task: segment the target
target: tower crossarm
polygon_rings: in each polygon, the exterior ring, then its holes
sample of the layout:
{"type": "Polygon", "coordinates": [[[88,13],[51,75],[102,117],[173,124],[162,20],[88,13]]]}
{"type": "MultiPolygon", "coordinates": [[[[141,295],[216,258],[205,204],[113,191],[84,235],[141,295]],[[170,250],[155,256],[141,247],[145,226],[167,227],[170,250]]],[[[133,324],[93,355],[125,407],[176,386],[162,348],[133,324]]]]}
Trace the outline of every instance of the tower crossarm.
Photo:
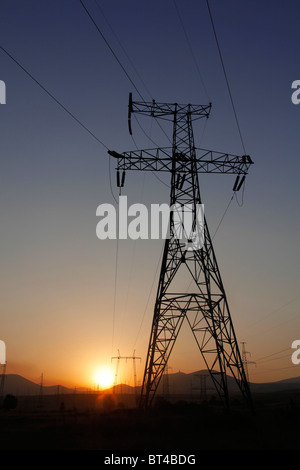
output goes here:
{"type": "Polygon", "coordinates": [[[201,118],[208,118],[211,110],[212,105],[211,103],[203,105],[170,103],[161,103],[154,100],[150,102],[146,102],[132,101],[132,94],[130,93],[129,97],[128,116],[130,120],[132,113],[136,113],[149,116],[156,118],[163,118],[167,120],[173,120],[175,112],[178,115],[184,115],[188,114],[193,115],[193,120],[201,118]]]}
{"type": "Polygon", "coordinates": [[[211,103],[204,105],[169,103],[161,103],[154,100],[150,102],[141,102],[132,100],[132,93],[129,94],[128,117],[128,121],[129,133],[132,134],[131,117],[133,113],[149,116],[156,119],[162,119],[168,121],[173,121],[175,115],[180,118],[180,117],[189,115],[190,117],[193,116],[193,120],[204,118],[208,120],[212,105],[211,103]]]}
{"type": "MultiPolygon", "coordinates": [[[[181,173],[188,172],[191,160],[190,156],[178,150],[174,152],[171,147],[160,148],[125,152],[121,154],[117,152],[109,150],[108,153],[117,159],[117,170],[121,170],[125,171],[130,170],[157,171],[171,172],[173,168],[173,159],[176,159],[176,172],[181,173]]],[[[196,164],[198,173],[220,173],[242,175],[247,175],[250,165],[254,163],[248,155],[239,156],[205,149],[196,148],[194,161],[196,164]]]]}

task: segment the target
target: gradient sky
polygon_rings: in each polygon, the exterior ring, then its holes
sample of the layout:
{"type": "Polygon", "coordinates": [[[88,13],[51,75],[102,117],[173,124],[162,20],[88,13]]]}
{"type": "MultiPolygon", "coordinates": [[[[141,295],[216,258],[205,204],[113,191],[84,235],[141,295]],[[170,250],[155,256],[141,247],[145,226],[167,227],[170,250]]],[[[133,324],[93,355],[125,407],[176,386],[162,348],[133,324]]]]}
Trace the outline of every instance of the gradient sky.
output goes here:
{"type": "MultiPolygon", "coordinates": [[[[142,376],[152,319],[162,241],[120,241],[116,265],[116,241],[100,241],[96,236],[96,207],[103,202],[115,204],[110,185],[109,159],[106,149],[73,119],[10,58],[0,49],[0,79],[6,83],[6,104],[1,106],[1,183],[0,187],[1,221],[1,321],[0,338],[7,346],[7,373],[17,373],[37,382],[43,372],[45,385],[59,383],[71,386],[93,386],[96,367],[116,365],[111,356],[130,356],[134,353],[142,359],[137,362],[138,380],[142,376]]],[[[255,162],[246,181],[243,203],[241,194],[232,203],[213,241],[239,343],[246,341],[249,363],[250,381],[265,382],[300,376],[300,366],[291,364],[292,342],[300,338],[299,293],[299,141],[300,107],[291,102],[292,82],[300,78],[298,49],[300,2],[291,0],[211,0],[210,5],[247,153],[255,162]]],[[[146,100],[201,104],[212,102],[211,116],[205,125],[198,120],[194,126],[196,146],[236,154],[243,152],[205,0],[176,0],[185,31],[172,0],[157,1],[85,0],[86,5],[136,87],[146,100]]],[[[84,10],[79,0],[11,0],[1,4],[0,25],[1,45],[52,94],[109,148],[121,152],[136,148],[127,128],[128,92],[138,101],[137,92],[84,10]]],[[[200,175],[201,192],[211,233],[215,231],[231,197],[234,177],[225,175],[200,175]]],[[[163,183],[149,173],[127,172],[124,193],[131,202],[169,202],[168,175],[161,177],[163,183]]],[[[189,330],[183,327],[169,362],[172,371],[192,372],[204,367],[189,330]]],[[[138,118],[145,132],[161,146],[170,144],[155,122],[148,118],[138,118]]],[[[150,148],[154,145],[142,132],[137,121],[133,120],[134,139],[139,148],[150,148]]],[[[132,369],[132,361],[123,361],[120,368],[127,382],[132,369]]],[[[111,175],[114,197],[118,195],[115,173],[112,167],[111,175]]],[[[171,135],[171,126],[164,129],[171,135]]]]}

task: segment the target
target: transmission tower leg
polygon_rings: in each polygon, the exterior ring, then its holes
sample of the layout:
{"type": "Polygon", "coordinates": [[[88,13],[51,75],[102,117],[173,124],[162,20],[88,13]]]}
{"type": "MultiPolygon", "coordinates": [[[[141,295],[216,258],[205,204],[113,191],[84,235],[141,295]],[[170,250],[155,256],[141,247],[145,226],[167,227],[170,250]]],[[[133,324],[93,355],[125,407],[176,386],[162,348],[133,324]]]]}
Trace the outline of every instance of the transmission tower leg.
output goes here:
{"type": "MultiPolygon", "coordinates": [[[[165,278],[161,275],[155,308],[145,370],[141,399],[141,406],[147,406],[151,404],[181,327],[185,318],[187,320],[219,396],[229,408],[228,375],[233,376],[240,390],[250,404],[251,400],[247,379],[238,346],[229,310],[225,292],[208,233],[205,227],[205,241],[202,250],[186,253],[185,258],[177,256],[177,263],[186,266],[194,281],[194,292],[175,294],[165,290],[166,285],[165,278]]],[[[170,277],[170,260],[175,260],[176,256],[168,242],[161,273],[169,272],[170,277]]],[[[176,262],[173,267],[174,275],[179,268],[176,262]]]]}
{"type": "Polygon", "coordinates": [[[227,407],[229,407],[228,374],[234,378],[245,399],[250,403],[251,399],[248,384],[236,338],[225,292],[205,217],[199,232],[197,213],[201,203],[198,179],[191,121],[189,113],[178,117],[175,112],[173,132],[173,163],[171,185],[170,206],[191,206],[193,215],[193,232],[184,240],[179,238],[176,218],[170,213],[170,237],[166,240],[159,281],[142,388],[140,406],[149,407],[152,402],[183,322],[187,320],[213,382],[220,397],[227,407]],[[187,163],[184,169],[184,184],[178,186],[178,169],[183,170],[182,162],[178,160],[179,148],[187,163]],[[192,284],[187,290],[186,286],[178,287],[177,280],[184,269],[184,279],[186,284],[188,278],[192,284]],[[192,234],[196,236],[198,243],[190,245],[192,234]]]}

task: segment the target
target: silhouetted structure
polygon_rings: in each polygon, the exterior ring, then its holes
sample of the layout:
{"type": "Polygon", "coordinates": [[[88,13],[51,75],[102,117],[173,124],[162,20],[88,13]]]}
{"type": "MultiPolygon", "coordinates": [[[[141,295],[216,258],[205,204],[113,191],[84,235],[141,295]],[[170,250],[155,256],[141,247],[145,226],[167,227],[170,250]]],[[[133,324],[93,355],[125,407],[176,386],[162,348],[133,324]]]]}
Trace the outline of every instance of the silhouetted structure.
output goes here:
{"type": "Polygon", "coordinates": [[[114,394],[116,390],[119,367],[120,360],[123,359],[127,361],[128,360],[133,360],[133,365],[134,381],[135,393],[137,393],[137,383],[136,370],[136,366],[135,362],[137,359],[141,359],[141,357],[139,357],[135,356],[135,351],[134,351],[132,356],[122,356],[121,357],[120,352],[118,349],[118,356],[112,357],[112,361],[113,359],[117,359],[117,363],[115,375],[114,388],[114,394]]]}
{"type": "Polygon", "coordinates": [[[43,405],[43,372],[41,375],[40,385],[38,401],[38,407],[42,407],[43,405]]]}
{"type": "Polygon", "coordinates": [[[169,237],[166,238],[154,310],[153,320],[143,380],[140,405],[144,407],[151,405],[184,319],[188,322],[207,368],[221,399],[229,406],[229,398],[227,382],[227,372],[232,375],[247,402],[251,404],[251,397],[243,363],[238,346],[224,288],[205,216],[199,213],[202,207],[198,177],[198,173],[216,173],[236,175],[233,191],[238,191],[242,186],[252,161],[248,155],[239,156],[196,148],[194,142],[192,121],[196,119],[208,118],[212,105],[187,105],[150,102],[133,102],[130,93],[128,123],[131,134],[131,114],[136,113],[170,121],[173,126],[173,134],[172,147],[131,151],[120,154],[114,151],[107,152],[117,159],[117,170],[119,186],[123,186],[126,170],[169,172],[171,176],[170,208],[179,207],[189,208],[192,217],[191,230],[186,234],[185,221],[174,212],[170,211],[169,237]],[[187,276],[190,281],[190,287],[186,288],[187,276]],[[183,235],[179,237],[180,229],[183,235]]]}
{"type": "Polygon", "coordinates": [[[242,360],[244,365],[246,376],[249,383],[249,377],[248,364],[255,364],[255,362],[253,361],[248,361],[247,356],[247,354],[251,355],[251,353],[247,351],[246,352],[245,345],[247,343],[243,342],[242,343],[242,360]]]}

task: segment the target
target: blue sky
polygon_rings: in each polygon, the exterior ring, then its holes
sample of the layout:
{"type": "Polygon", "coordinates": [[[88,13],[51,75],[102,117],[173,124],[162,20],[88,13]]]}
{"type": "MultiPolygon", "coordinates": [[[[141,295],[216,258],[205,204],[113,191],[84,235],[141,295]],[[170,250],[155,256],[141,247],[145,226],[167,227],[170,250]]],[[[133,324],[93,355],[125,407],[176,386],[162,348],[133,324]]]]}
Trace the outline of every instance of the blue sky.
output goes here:
{"type": "MultiPolygon", "coordinates": [[[[10,58],[0,50],[0,79],[6,83],[6,104],[0,106],[1,120],[1,338],[7,344],[8,372],[17,372],[37,381],[42,371],[49,382],[88,383],[95,367],[100,363],[110,364],[118,348],[123,355],[137,354],[142,357],[140,373],[143,368],[151,325],[156,284],[155,274],[162,246],[161,241],[121,241],[116,272],[116,242],[101,241],[96,238],[96,208],[102,202],[115,203],[110,188],[109,158],[105,147],[73,119],[10,58]]],[[[291,342],[299,337],[299,137],[300,107],[291,102],[291,83],[299,78],[298,46],[300,2],[273,0],[251,1],[211,0],[210,5],[246,150],[255,162],[246,181],[243,203],[241,194],[232,203],[214,239],[216,252],[239,342],[244,340],[253,360],[249,377],[256,382],[282,379],[299,375],[299,369],[291,363],[291,342]]],[[[127,129],[128,92],[138,101],[136,88],[146,100],[203,104],[212,101],[211,117],[206,123],[196,122],[193,129],[198,147],[238,154],[243,151],[205,1],[176,1],[185,28],[184,32],[173,1],[105,1],[85,0],[85,4],[132,81],[128,77],[87,15],[79,0],[11,1],[2,4],[0,23],[1,45],[107,147],[121,152],[133,149],[154,147],[139,126],[161,147],[170,144],[161,130],[148,118],[133,121],[134,142],[127,129]]],[[[214,233],[232,195],[233,176],[200,175],[200,185],[210,230],[214,233]]],[[[168,202],[168,176],[162,176],[163,183],[148,173],[133,172],[127,175],[124,192],[132,202],[168,202]]],[[[183,330],[169,362],[174,370],[193,371],[203,367],[189,331],[183,330]]],[[[113,167],[111,177],[114,196],[118,195],[113,167]]],[[[171,137],[171,128],[166,125],[165,130],[171,137]]]]}

